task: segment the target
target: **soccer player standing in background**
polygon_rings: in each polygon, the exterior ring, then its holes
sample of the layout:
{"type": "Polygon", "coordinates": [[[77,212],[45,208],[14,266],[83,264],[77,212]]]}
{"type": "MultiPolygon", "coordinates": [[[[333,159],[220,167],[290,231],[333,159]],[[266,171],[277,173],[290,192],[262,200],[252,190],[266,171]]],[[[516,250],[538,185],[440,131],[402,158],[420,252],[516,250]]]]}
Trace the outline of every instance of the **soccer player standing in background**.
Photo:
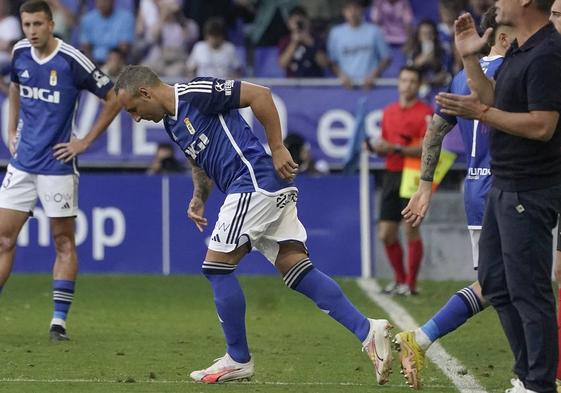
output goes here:
{"type": "Polygon", "coordinates": [[[408,156],[421,157],[421,141],[425,133],[433,111],[430,106],[418,98],[419,89],[421,85],[421,72],[414,67],[406,66],[400,70],[398,82],[399,101],[391,104],[384,108],[382,122],[382,139],[373,144],[368,144],[370,150],[385,157],[386,170],[383,177],[378,229],[378,236],[383,243],[394,274],[394,280],[384,289],[384,293],[406,295],[417,293],[416,282],[423,255],[423,246],[419,228],[411,226],[408,222],[404,223],[406,237],[408,245],[408,268],[406,273],[404,266],[403,250],[399,238],[399,225],[402,219],[401,212],[406,205],[408,201],[400,197],[400,188],[404,166],[404,158],[408,156]]]}
{"type": "Polygon", "coordinates": [[[368,319],[346,298],[338,284],[315,267],[310,260],[306,246],[306,230],[298,219],[296,206],[298,191],[293,183],[298,167],[293,161],[282,140],[279,116],[268,88],[244,82],[211,78],[196,78],[186,84],[167,85],[149,68],[141,66],[128,66],[114,85],[118,100],[137,122],[144,119],[156,122],[163,120],[167,134],[176,142],[190,159],[192,166],[194,189],[187,213],[201,231],[209,224],[204,215],[204,208],[213,183],[227,195],[212,233],[202,270],[212,287],[216,309],[227,344],[226,354],[218,359],[208,368],[191,372],[191,378],[197,382],[213,383],[250,378],[254,375],[254,364],[247,341],[245,322],[245,296],[235,274],[238,263],[253,247],[260,251],[282,275],[286,286],[312,299],[318,307],[353,333],[361,343],[374,365],[378,384],[388,383],[392,358],[389,337],[390,326],[387,320],[368,319]],[[249,106],[264,127],[272,157],[268,155],[237,109],[249,106]]]}
{"type": "Polygon", "coordinates": [[[9,118],[8,123],[9,149],[12,156],[0,190],[0,292],[9,276],[12,268],[17,237],[39,198],[46,214],[50,220],[56,255],[53,271],[53,290],[54,312],[50,327],[50,337],[54,340],[69,340],[66,331],[66,318],[73,299],[78,267],[75,240],[75,218],[78,208],[78,176],[75,157],[87,149],[92,142],[105,130],[121,109],[112,90],[112,82],[86,56],[53,35],[54,24],[51,10],[47,2],[40,0],[30,0],[21,5],[20,12],[23,30],[26,37],[14,46],[9,94],[9,118]],[[104,109],[88,134],[82,139],[71,139],[74,113],[81,90],[88,90],[106,101],[104,109]]]}
{"type": "Polygon", "coordinates": [[[455,23],[455,42],[464,64],[472,92],[469,96],[441,93],[436,98],[444,113],[479,120],[491,127],[490,147],[493,182],[488,195],[480,240],[478,276],[483,295],[497,311],[515,359],[514,372],[519,378],[512,381],[511,393],[522,392],[555,393],[558,352],[555,300],[551,285],[552,257],[552,231],[557,221],[557,214],[561,209],[561,125],[559,121],[561,109],[561,37],[549,21],[553,0],[515,1],[497,0],[497,23],[510,24],[514,27],[516,38],[495,76],[495,82],[488,80],[481,70],[476,54],[482,48],[491,32],[479,37],[470,14],[462,15],[455,23]]]}
{"type": "MultiPolygon", "coordinates": [[[[432,183],[444,137],[452,129],[455,124],[459,125],[465,149],[468,170],[464,185],[464,204],[472,247],[473,267],[477,269],[479,252],[478,245],[483,217],[486,196],[491,186],[491,175],[489,147],[489,127],[479,121],[460,118],[443,113],[437,109],[423,142],[421,177],[418,190],[412,197],[408,205],[403,212],[404,218],[414,226],[419,225],[428,209],[432,195],[432,183]]],[[[483,310],[488,304],[481,294],[481,286],[477,281],[471,285],[456,292],[442,308],[422,326],[414,331],[401,332],[396,335],[395,340],[399,346],[401,366],[407,381],[415,390],[421,387],[421,374],[425,361],[425,353],[433,342],[458,328],[474,315],[483,310]]],[[[493,33],[489,38],[490,53],[479,61],[486,76],[492,77],[502,62],[505,54],[514,38],[512,27],[495,23],[496,9],[492,7],[482,16],[481,25],[482,32],[493,27],[493,33]]],[[[467,95],[470,91],[465,72],[461,71],[453,79],[448,88],[448,92],[467,95]]]]}

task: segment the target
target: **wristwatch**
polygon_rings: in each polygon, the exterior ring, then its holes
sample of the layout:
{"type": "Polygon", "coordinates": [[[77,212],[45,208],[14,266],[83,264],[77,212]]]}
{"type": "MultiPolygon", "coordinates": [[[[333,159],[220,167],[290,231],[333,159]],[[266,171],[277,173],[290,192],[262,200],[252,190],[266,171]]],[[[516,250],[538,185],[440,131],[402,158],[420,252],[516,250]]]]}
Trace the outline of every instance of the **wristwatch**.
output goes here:
{"type": "Polygon", "coordinates": [[[397,144],[393,146],[394,153],[397,154],[401,155],[403,151],[403,146],[399,145],[397,145],[397,144]]]}

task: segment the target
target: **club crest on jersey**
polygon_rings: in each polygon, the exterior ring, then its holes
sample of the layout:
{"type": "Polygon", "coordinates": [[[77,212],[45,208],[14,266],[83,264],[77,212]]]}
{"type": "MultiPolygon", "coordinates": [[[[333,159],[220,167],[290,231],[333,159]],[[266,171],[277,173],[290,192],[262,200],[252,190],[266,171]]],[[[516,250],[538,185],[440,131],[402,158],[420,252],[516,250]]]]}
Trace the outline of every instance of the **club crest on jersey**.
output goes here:
{"type": "Polygon", "coordinates": [[[191,135],[193,135],[197,132],[196,131],[191,122],[189,118],[187,116],[184,120],[184,123],[187,129],[191,135]]]}
{"type": "Polygon", "coordinates": [[[57,74],[56,70],[53,69],[52,71],[51,69],[49,81],[50,86],[56,86],[57,84],[57,74]]]}

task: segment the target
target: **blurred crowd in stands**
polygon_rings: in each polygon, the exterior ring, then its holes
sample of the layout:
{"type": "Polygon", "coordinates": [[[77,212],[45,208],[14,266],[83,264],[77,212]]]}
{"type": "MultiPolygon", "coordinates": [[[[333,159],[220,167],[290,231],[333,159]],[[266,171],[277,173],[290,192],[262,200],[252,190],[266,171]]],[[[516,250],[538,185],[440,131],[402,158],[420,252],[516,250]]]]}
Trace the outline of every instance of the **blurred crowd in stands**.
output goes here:
{"type": "MultiPolygon", "coordinates": [[[[493,4],[494,0],[48,0],[53,10],[56,36],[77,47],[98,64],[114,80],[126,64],[146,64],[169,80],[184,80],[203,75],[224,78],[337,78],[345,88],[373,88],[378,78],[395,78],[403,65],[414,65],[421,70],[424,81],[421,96],[444,86],[459,69],[461,62],[454,50],[453,21],[464,12],[470,12],[477,22],[486,9],[493,4]]],[[[0,0],[0,94],[8,92],[11,50],[15,42],[22,38],[18,10],[23,0],[0,0]]],[[[326,163],[312,161],[306,141],[297,133],[287,138],[287,144],[305,172],[320,174],[328,171],[326,163]]],[[[169,161],[170,146],[160,146],[148,173],[184,172],[182,165],[169,161]]]]}
{"type": "MultiPolygon", "coordinates": [[[[53,9],[57,36],[79,48],[103,68],[110,76],[116,77],[124,64],[148,64],[165,77],[182,79],[200,75],[212,75],[224,78],[249,77],[274,77],[307,78],[337,77],[345,87],[360,86],[371,88],[379,77],[395,77],[403,64],[412,64],[422,69],[426,84],[430,87],[444,85],[460,65],[453,46],[453,21],[462,13],[468,11],[477,19],[494,1],[490,0],[49,0],[53,9]],[[434,13],[421,15],[414,9],[433,9],[434,13]]],[[[0,71],[4,76],[8,74],[11,47],[22,35],[19,23],[18,7],[23,0],[0,0],[0,71]]]]}

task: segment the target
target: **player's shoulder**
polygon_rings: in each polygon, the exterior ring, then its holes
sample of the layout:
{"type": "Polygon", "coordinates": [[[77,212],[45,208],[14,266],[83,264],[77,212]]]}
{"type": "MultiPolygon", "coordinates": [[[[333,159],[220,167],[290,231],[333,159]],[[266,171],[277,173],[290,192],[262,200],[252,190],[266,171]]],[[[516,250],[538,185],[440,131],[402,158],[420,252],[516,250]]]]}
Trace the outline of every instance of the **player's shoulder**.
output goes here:
{"type": "Polygon", "coordinates": [[[24,51],[30,51],[31,45],[31,44],[28,39],[22,39],[22,40],[17,41],[12,50],[12,55],[15,55],[20,53],[24,51]]]}
{"type": "Polygon", "coordinates": [[[79,66],[87,72],[90,73],[96,68],[95,64],[83,53],[73,46],[61,40],[60,44],[59,53],[62,57],[66,59],[69,64],[79,66]]]}
{"type": "Polygon", "coordinates": [[[186,83],[179,83],[175,85],[176,90],[180,101],[188,101],[194,97],[195,93],[204,94],[211,94],[212,92],[213,86],[216,79],[212,77],[197,77],[186,83]]]}

